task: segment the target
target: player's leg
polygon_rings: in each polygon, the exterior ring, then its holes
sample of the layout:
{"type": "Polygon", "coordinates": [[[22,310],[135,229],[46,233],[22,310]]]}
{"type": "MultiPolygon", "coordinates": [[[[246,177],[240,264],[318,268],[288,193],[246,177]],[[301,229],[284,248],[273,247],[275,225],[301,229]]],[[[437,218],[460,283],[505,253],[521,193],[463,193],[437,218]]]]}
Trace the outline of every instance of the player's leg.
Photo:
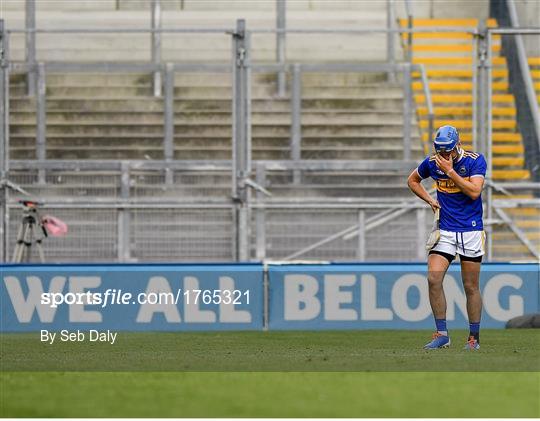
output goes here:
{"type": "Polygon", "coordinates": [[[479,349],[479,335],[482,306],[482,302],[479,285],[479,279],[481,267],[481,262],[462,256],[461,259],[461,265],[462,279],[467,301],[466,305],[469,322],[469,339],[466,345],[466,348],[479,349]]]}
{"type": "Polygon", "coordinates": [[[453,258],[453,256],[443,252],[433,251],[429,253],[428,262],[428,285],[430,305],[435,319],[446,319],[446,301],[443,288],[443,281],[447,270],[453,258]]]}
{"type": "Polygon", "coordinates": [[[482,300],[479,285],[482,257],[484,253],[484,232],[478,232],[464,233],[463,241],[462,254],[460,252],[461,269],[462,279],[467,301],[466,305],[469,322],[469,339],[466,344],[465,348],[470,349],[479,349],[479,336],[482,307],[482,300]]]}
{"type": "Polygon", "coordinates": [[[424,346],[425,349],[432,349],[448,347],[450,342],[446,325],[446,299],[444,294],[443,285],[444,277],[449,266],[454,257],[453,255],[442,251],[432,250],[428,257],[428,287],[430,303],[435,320],[436,328],[436,332],[433,336],[432,341],[424,346]]]}

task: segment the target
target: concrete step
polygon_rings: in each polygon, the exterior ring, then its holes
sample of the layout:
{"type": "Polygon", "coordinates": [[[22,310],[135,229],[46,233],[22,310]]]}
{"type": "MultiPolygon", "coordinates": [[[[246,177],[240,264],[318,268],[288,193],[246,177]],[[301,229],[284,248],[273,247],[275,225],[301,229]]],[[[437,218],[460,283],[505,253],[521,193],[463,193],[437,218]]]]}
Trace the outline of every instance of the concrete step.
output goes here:
{"type": "MultiPolygon", "coordinates": [[[[86,111],[88,110],[105,112],[117,109],[124,111],[158,111],[163,112],[163,100],[158,98],[144,97],[134,97],[130,98],[118,98],[98,99],[94,100],[85,98],[80,98],[76,99],[72,98],[60,99],[47,99],[47,110],[53,111],[57,109],[60,110],[86,111]]],[[[20,111],[24,110],[35,111],[35,99],[20,98],[14,97],[10,97],[10,109],[20,111]]]]}
{"type": "MultiPolygon", "coordinates": [[[[91,146],[65,145],[48,145],[46,153],[47,159],[163,159],[163,147],[159,145],[114,145],[95,147],[91,146]]],[[[302,145],[302,159],[309,159],[403,159],[403,146],[399,145],[382,147],[366,145],[344,146],[339,145],[313,146],[307,145],[302,145]]],[[[175,159],[230,159],[232,153],[230,145],[225,143],[199,145],[175,143],[174,148],[175,159]]],[[[258,144],[253,146],[252,151],[254,159],[289,159],[291,153],[289,145],[276,145],[258,144]]],[[[11,149],[11,155],[13,159],[35,159],[35,147],[29,146],[27,147],[15,147],[11,149]]],[[[417,148],[412,148],[413,159],[421,159],[423,155],[422,151],[417,148]]]]}
{"type": "MultiPolygon", "coordinates": [[[[47,126],[58,125],[112,125],[122,125],[131,124],[135,126],[151,124],[156,125],[164,125],[164,119],[162,113],[82,113],[47,113],[47,126]]],[[[403,124],[403,116],[398,113],[373,112],[363,111],[351,113],[347,112],[319,112],[312,111],[302,113],[301,121],[303,125],[326,123],[330,125],[343,124],[403,124]]],[[[197,123],[202,126],[216,124],[232,124],[232,116],[229,112],[188,111],[174,114],[174,120],[177,125],[197,123]]],[[[252,125],[285,124],[291,124],[291,116],[289,112],[252,112],[251,117],[252,125]]],[[[35,115],[26,115],[13,115],[10,121],[13,125],[35,125],[35,115]]]]}
{"type": "MultiPolygon", "coordinates": [[[[315,147],[324,148],[351,148],[361,146],[365,146],[385,148],[403,147],[403,137],[374,137],[370,136],[364,137],[308,137],[304,136],[302,139],[302,146],[317,148],[315,147]]],[[[420,150],[419,142],[413,142],[413,150],[420,150]]]]}
{"type": "MultiPolygon", "coordinates": [[[[155,134],[141,137],[130,136],[118,137],[88,136],[81,137],[75,136],[47,136],[47,149],[67,147],[85,149],[102,148],[129,148],[133,147],[163,149],[163,134],[155,134]]],[[[370,136],[358,137],[302,137],[302,145],[313,147],[328,148],[337,147],[337,148],[358,147],[389,148],[403,146],[403,137],[374,137],[370,136]]],[[[223,145],[231,146],[231,137],[225,136],[216,136],[212,137],[202,136],[175,135],[175,144],[182,145],[186,147],[201,147],[223,145]]],[[[257,148],[268,148],[277,146],[290,147],[290,136],[257,136],[252,139],[252,147],[257,148]]],[[[36,146],[35,136],[16,136],[11,139],[11,150],[33,150],[36,146]]],[[[419,150],[418,142],[414,142],[412,150],[419,150]]]]}
{"type": "MultiPolygon", "coordinates": [[[[127,123],[125,124],[80,124],[76,125],[62,124],[48,124],[47,129],[47,136],[53,136],[65,134],[94,136],[98,135],[109,136],[115,136],[131,134],[156,134],[163,133],[163,124],[133,124],[127,123]]],[[[404,129],[400,123],[389,124],[382,130],[379,124],[361,123],[345,124],[306,124],[302,126],[302,135],[311,137],[316,136],[326,137],[331,136],[365,136],[382,132],[392,136],[401,136],[404,129]]],[[[184,123],[175,125],[175,133],[192,134],[211,136],[218,134],[229,137],[232,133],[231,124],[214,124],[203,126],[197,123],[184,123]]],[[[286,124],[278,124],[266,122],[252,126],[252,136],[277,134],[283,136],[290,136],[290,126],[286,124]]],[[[35,125],[14,125],[10,129],[13,135],[35,135],[35,125]]],[[[413,125],[413,133],[417,132],[413,125]]]]}
{"type": "MultiPolygon", "coordinates": [[[[151,87],[153,83],[152,76],[148,74],[126,73],[47,73],[46,78],[46,86],[51,87],[133,87],[151,87]]],[[[364,73],[358,72],[343,72],[338,73],[326,72],[302,72],[302,87],[339,87],[378,83],[385,83],[387,79],[387,73],[375,72],[364,73]]],[[[175,87],[205,87],[209,86],[232,87],[232,73],[198,73],[176,72],[174,79],[175,87]]],[[[275,73],[252,72],[251,79],[254,85],[262,84],[275,86],[277,77],[275,73]]],[[[19,74],[10,76],[10,88],[26,87],[26,79],[19,74]]],[[[291,82],[291,73],[287,73],[289,86],[291,82]]]]}
{"type": "MultiPolygon", "coordinates": [[[[136,101],[140,97],[152,97],[153,91],[150,86],[67,86],[47,86],[47,101],[77,99],[101,99],[132,98],[136,101]]],[[[381,97],[402,98],[402,90],[398,87],[390,87],[378,85],[360,85],[358,86],[310,86],[302,88],[302,97],[311,99],[322,98],[338,99],[343,98],[377,98],[381,97]]],[[[174,87],[175,100],[198,99],[232,99],[232,88],[228,86],[199,86],[195,87],[174,87]]],[[[257,99],[271,98],[276,95],[276,88],[272,85],[259,85],[251,86],[251,97],[257,99]]],[[[22,86],[12,88],[10,95],[15,99],[26,96],[26,88],[22,86]]]]}
{"type": "MultiPolygon", "coordinates": [[[[302,72],[302,87],[309,87],[330,86],[334,87],[353,86],[374,83],[386,83],[388,77],[386,73],[376,72],[363,73],[359,72],[342,72],[338,73],[326,72],[302,72]]],[[[268,74],[268,76],[276,76],[273,74],[268,74]]]]}
{"type": "MultiPolygon", "coordinates": [[[[448,81],[430,81],[429,86],[430,90],[433,94],[441,92],[463,92],[468,93],[473,91],[473,81],[448,81]]],[[[492,88],[494,93],[496,94],[502,91],[504,93],[508,92],[509,88],[508,82],[499,82],[492,82],[492,88]]],[[[424,88],[422,82],[413,82],[412,85],[413,90],[418,92],[422,92],[424,88]]]]}
{"type": "MultiPolygon", "coordinates": [[[[117,111],[128,112],[163,112],[164,108],[163,99],[147,97],[133,97],[129,98],[107,98],[95,99],[81,98],[47,99],[47,111],[58,111],[69,110],[73,111],[112,112],[117,111]]],[[[364,98],[358,96],[353,98],[329,98],[325,99],[311,98],[303,98],[302,103],[302,109],[328,109],[371,110],[376,109],[399,110],[403,107],[402,97],[387,97],[383,96],[364,98]]],[[[175,110],[197,110],[201,109],[212,110],[231,110],[231,99],[216,99],[194,98],[186,99],[176,98],[174,105],[175,110]]],[[[253,110],[290,110],[290,99],[275,100],[268,98],[253,98],[252,103],[253,110]]],[[[36,112],[35,100],[21,97],[10,97],[10,112],[36,112]]]]}
{"type": "Polygon", "coordinates": [[[506,169],[502,170],[492,170],[492,176],[494,180],[503,181],[507,180],[510,181],[526,181],[530,180],[530,173],[528,170],[518,169],[506,169]]]}
{"type": "Polygon", "coordinates": [[[518,218],[536,218],[538,221],[538,217],[540,217],[540,209],[536,208],[516,208],[514,209],[505,209],[505,212],[510,216],[518,218]]]}
{"type": "Polygon", "coordinates": [[[375,109],[397,110],[403,107],[403,97],[388,97],[383,96],[370,98],[362,98],[360,95],[355,97],[319,99],[321,98],[307,98],[303,97],[302,102],[302,109],[335,109],[339,108],[344,109],[356,109],[354,110],[366,109],[370,110],[375,109]]]}
{"type": "MultiPolygon", "coordinates": [[[[109,101],[80,99],[73,101],[69,100],[66,102],[55,100],[54,102],[50,100],[47,101],[47,112],[61,112],[66,113],[77,112],[86,113],[93,112],[114,113],[118,112],[145,113],[158,112],[163,113],[163,99],[143,98],[135,98],[126,106],[127,101],[114,99],[109,101]]],[[[185,110],[194,111],[214,111],[219,112],[232,111],[232,105],[231,100],[205,100],[192,99],[188,100],[176,100],[174,106],[175,111],[181,111],[185,110]]],[[[252,111],[286,111],[290,112],[291,107],[290,100],[286,99],[256,99],[252,101],[252,111]]],[[[35,101],[25,98],[10,98],[10,114],[25,113],[35,114],[36,108],[35,101]]]]}
{"type": "MultiPolygon", "coordinates": [[[[432,100],[434,105],[442,104],[443,106],[460,105],[471,105],[473,100],[472,94],[465,94],[461,93],[459,94],[432,94],[432,100]]],[[[514,99],[512,94],[493,94],[493,105],[506,107],[510,106],[514,106],[514,99]]],[[[415,95],[416,103],[425,104],[425,95],[416,93],[415,95]]]]}
{"type": "MultiPolygon", "coordinates": [[[[352,149],[344,149],[330,148],[326,149],[314,148],[312,149],[303,147],[301,154],[302,159],[313,159],[322,160],[326,159],[331,160],[335,159],[340,160],[352,159],[357,160],[369,160],[386,159],[399,160],[404,158],[403,147],[392,149],[389,148],[384,150],[365,150],[358,148],[352,149]]],[[[412,153],[412,159],[422,160],[423,155],[422,151],[417,151],[412,153]]]]}
{"type": "MultiPolygon", "coordinates": [[[[151,74],[121,73],[61,73],[55,74],[47,73],[46,78],[46,86],[111,86],[115,87],[139,85],[146,86],[152,86],[153,80],[151,74]]],[[[367,73],[357,72],[341,72],[337,73],[327,72],[302,72],[302,86],[306,87],[335,86],[333,87],[354,86],[377,83],[387,83],[388,77],[386,72],[371,72],[367,73]]],[[[176,72],[174,76],[174,85],[180,87],[203,87],[208,86],[229,87],[233,85],[231,72],[221,73],[198,73],[176,72]]],[[[277,78],[276,73],[252,72],[251,79],[253,84],[275,85],[277,78]]],[[[18,75],[10,75],[11,86],[25,85],[26,80],[18,75]]],[[[286,72],[289,84],[291,80],[290,72],[286,72]]]]}
{"type": "MultiPolygon", "coordinates": [[[[434,127],[439,127],[446,124],[451,124],[461,129],[459,131],[467,129],[470,130],[473,128],[473,121],[470,119],[456,119],[450,121],[441,119],[439,120],[434,120],[434,127]]],[[[517,129],[517,124],[515,120],[506,118],[502,118],[498,119],[493,119],[492,124],[493,129],[502,130],[507,130],[513,132],[517,129]]],[[[419,126],[425,129],[428,127],[428,120],[422,120],[419,122],[419,126]]]]}
{"type": "MultiPolygon", "coordinates": [[[[503,143],[512,144],[521,143],[522,139],[520,133],[496,132],[492,134],[492,138],[495,144],[501,144],[505,144],[503,143]]],[[[471,144],[472,140],[472,133],[466,133],[460,132],[460,140],[465,143],[471,144]]],[[[428,139],[427,133],[423,133],[422,136],[423,141],[427,141],[428,139]]]]}
{"type": "MultiPolygon", "coordinates": [[[[453,106],[448,107],[438,107],[434,110],[437,117],[448,117],[467,116],[471,118],[473,113],[472,107],[468,106],[453,106]]],[[[494,118],[499,118],[502,116],[510,116],[514,117],[516,115],[516,111],[515,107],[497,107],[492,110],[492,114],[494,118]]],[[[427,117],[428,112],[427,107],[418,107],[417,110],[418,115],[422,116],[427,117]]]]}
{"type": "MultiPolygon", "coordinates": [[[[441,79],[450,81],[453,80],[460,80],[471,81],[473,77],[473,69],[455,69],[449,68],[447,69],[432,69],[426,70],[426,75],[430,81],[435,81],[441,79]]],[[[492,71],[492,76],[493,80],[502,79],[508,80],[508,69],[496,69],[492,71]]],[[[413,72],[413,77],[417,78],[421,78],[420,72],[413,72]]]]}
{"type": "Polygon", "coordinates": [[[526,246],[520,243],[510,244],[502,243],[498,243],[498,244],[494,242],[493,247],[493,251],[496,256],[498,255],[505,258],[513,260],[522,260],[526,259],[530,260],[534,258],[534,257],[526,246]]]}
{"type": "MultiPolygon", "coordinates": [[[[79,137],[47,137],[47,150],[96,150],[101,151],[110,148],[121,150],[128,150],[133,149],[151,151],[162,154],[163,150],[163,134],[144,137],[79,137]]],[[[302,147],[325,150],[334,148],[339,149],[356,148],[360,147],[378,149],[391,148],[391,149],[403,147],[403,141],[402,137],[374,138],[369,137],[342,137],[338,138],[304,137],[302,141],[302,147]]],[[[231,148],[231,138],[226,136],[200,137],[175,136],[175,144],[179,147],[201,149],[214,147],[231,148]]],[[[284,151],[290,150],[290,138],[286,136],[261,136],[252,138],[252,147],[256,150],[279,148],[284,151]]],[[[10,153],[35,153],[36,144],[34,136],[12,138],[10,153]]],[[[412,151],[419,151],[418,142],[413,142],[412,151]]]]}
{"type": "Polygon", "coordinates": [[[368,84],[353,86],[303,86],[302,91],[302,97],[311,98],[365,98],[382,97],[403,98],[403,91],[401,86],[380,83],[378,84],[368,84]]]}
{"type": "MultiPolygon", "coordinates": [[[[493,241],[499,241],[507,243],[520,244],[520,241],[513,232],[493,232],[493,241]]],[[[532,242],[536,242],[540,244],[540,231],[534,232],[526,233],[526,237],[532,242]]]]}

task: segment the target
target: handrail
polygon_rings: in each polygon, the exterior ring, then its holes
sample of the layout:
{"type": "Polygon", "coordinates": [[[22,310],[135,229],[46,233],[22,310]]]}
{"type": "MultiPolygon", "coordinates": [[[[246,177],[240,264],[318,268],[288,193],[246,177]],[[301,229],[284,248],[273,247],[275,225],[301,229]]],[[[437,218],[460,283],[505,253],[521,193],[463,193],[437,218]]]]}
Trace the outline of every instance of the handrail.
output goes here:
{"type": "MultiPolygon", "coordinates": [[[[511,0],[502,1],[496,0],[490,0],[490,16],[497,18],[498,22],[504,28],[488,28],[487,32],[488,54],[489,63],[491,51],[490,46],[494,35],[502,35],[503,52],[508,60],[510,87],[515,96],[517,113],[516,117],[523,139],[523,143],[526,151],[525,156],[525,167],[529,170],[534,181],[540,181],[540,113],[533,82],[523,42],[522,35],[531,34],[540,35],[540,28],[520,28],[515,2],[511,0]]],[[[487,105],[489,119],[488,120],[487,141],[490,146],[492,138],[491,127],[491,101],[487,105]]],[[[491,94],[491,83],[488,83],[488,99],[491,94]]],[[[488,68],[488,81],[491,77],[491,70],[488,68]]],[[[493,152],[489,148],[489,153],[493,152]]]]}
{"type": "MultiPolygon", "coordinates": [[[[151,57],[152,55],[151,62],[157,65],[160,64],[162,60],[161,47],[161,32],[152,32],[151,37],[151,57]]],[[[151,7],[151,23],[152,29],[161,29],[162,25],[161,12],[161,0],[152,0],[151,7]]],[[[162,82],[161,77],[162,75],[160,71],[155,71],[153,75],[153,88],[154,96],[157,97],[161,96],[162,82]]]]}
{"type": "MultiPolygon", "coordinates": [[[[56,196],[51,198],[40,197],[39,202],[46,208],[84,208],[102,209],[125,208],[159,208],[163,209],[172,208],[202,208],[209,207],[232,208],[231,198],[225,196],[211,199],[197,198],[193,200],[188,200],[184,197],[142,197],[132,198],[110,197],[85,197],[77,198],[56,196]]],[[[259,199],[251,201],[249,207],[255,210],[271,210],[282,209],[293,210],[298,209],[329,210],[334,209],[349,210],[353,209],[376,210],[384,210],[389,213],[393,211],[408,211],[418,209],[428,209],[425,203],[418,200],[405,204],[395,198],[391,201],[381,201],[375,202],[367,200],[360,200],[340,201],[339,197],[331,201],[308,197],[300,202],[283,200],[259,199]]],[[[496,200],[493,208],[500,209],[515,209],[521,207],[540,208],[540,199],[524,199],[504,200],[496,200]]],[[[354,230],[349,226],[346,233],[342,233],[335,238],[346,236],[349,239],[355,237],[354,230]]],[[[8,202],[9,208],[19,208],[20,204],[15,195],[8,202]]]]}
{"type": "Polygon", "coordinates": [[[428,81],[426,73],[424,64],[420,64],[413,67],[419,69],[421,76],[423,90],[425,97],[426,104],[428,109],[428,143],[432,139],[433,135],[434,125],[434,118],[435,114],[428,81]]]}
{"type": "MultiPolygon", "coordinates": [[[[157,64],[149,62],[106,62],[45,62],[41,62],[45,71],[50,72],[66,71],[73,72],[91,72],[95,71],[112,72],[137,73],[139,72],[148,73],[165,70],[166,63],[157,64]]],[[[227,64],[216,63],[170,63],[172,71],[199,72],[231,72],[231,66],[227,64]]],[[[23,62],[10,62],[10,73],[24,73],[36,67],[23,62]]]]}
{"type": "Polygon", "coordinates": [[[22,29],[17,29],[15,28],[6,30],[9,33],[83,33],[81,34],[90,33],[220,33],[229,34],[235,31],[231,28],[170,28],[159,28],[154,28],[62,28],[58,29],[46,28],[22,29]]]}
{"type": "Polygon", "coordinates": [[[410,0],[404,0],[404,3],[407,16],[413,16],[412,8],[412,4],[410,0]]]}
{"type": "MultiPolygon", "coordinates": [[[[123,160],[49,160],[44,161],[32,160],[10,160],[10,169],[15,170],[22,170],[35,169],[77,171],[85,170],[108,171],[120,171],[123,165],[132,170],[161,170],[166,167],[178,170],[209,170],[224,171],[232,169],[232,164],[230,160],[123,160]]],[[[413,169],[418,163],[412,160],[406,161],[400,160],[334,160],[330,161],[318,160],[300,160],[293,162],[289,160],[258,160],[253,162],[270,171],[282,171],[298,169],[314,171],[335,170],[350,171],[359,170],[382,171],[405,171],[413,169]]]]}
{"type": "MultiPolygon", "coordinates": [[[[372,230],[414,209],[418,209],[425,208],[425,204],[421,204],[417,199],[402,200],[396,211],[393,207],[389,209],[386,205],[387,209],[371,217],[365,221],[365,232],[372,230]]],[[[334,241],[340,238],[348,239],[352,238],[358,232],[359,224],[355,224],[312,244],[285,257],[280,260],[289,260],[294,259],[319,247],[334,241]]],[[[430,194],[434,193],[435,189],[431,189],[428,193],[430,194]]]]}
{"type": "Polygon", "coordinates": [[[526,247],[529,251],[536,259],[540,259],[540,255],[537,248],[535,246],[528,238],[524,232],[515,224],[513,223],[511,219],[505,211],[501,208],[495,207],[494,209],[497,214],[502,220],[511,230],[526,247]]]}
{"type": "MultiPolygon", "coordinates": [[[[308,34],[333,33],[354,34],[377,33],[394,33],[398,34],[407,33],[430,33],[434,32],[478,34],[477,28],[450,26],[437,26],[429,27],[423,27],[407,29],[405,28],[387,29],[378,27],[371,27],[360,29],[341,29],[305,28],[288,28],[284,29],[264,28],[252,28],[247,30],[247,32],[258,34],[271,33],[291,33],[308,34]]],[[[71,28],[49,29],[44,28],[28,29],[19,29],[13,28],[5,30],[8,34],[12,33],[16,34],[33,33],[49,33],[53,34],[72,33],[90,34],[95,33],[124,33],[128,34],[139,33],[151,33],[155,32],[168,33],[184,33],[189,34],[193,33],[220,34],[233,34],[235,31],[231,28],[143,28],[71,28]]]]}
{"type": "Polygon", "coordinates": [[[412,56],[412,32],[410,32],[413,28],[413,18],[412,5],[410,1],[411,0],[404,0],[405,8],[407,16],[407,27],[409,31],[407,37],[407,61],[411,62],[413,57],[412,56]]]}
{"type": "MultiPolygon", "coordinates": [[[[519,63],[522,72],[526,90],[527,100],[531,109],[532,115],[536,133],[536,139],[540,146],[540,112],[538,107],[538,103],[536,99],[536,93],[525,51],[525,47],[523,44],[523,39],[520,34],[522,30],[518,29],[519,33],[516,33],[516,44],[519,63]]],[[[512,28],[519,28],[519,24],[516,6],[513,0],[507,0],[508,12],[512,28]]],[[[536,27],[536,34],[540,34],[540,29],[536,27]]],[[[513,33],[507,30],[502,32],[508,34],[513,33]]],[[[495,31],[491,31],[491,33],[498,33],[495,31]]]]}
{"type": "Polygon", "coordinates": [[[317,33],[348,33],[352,34],[375,33],[395,33],[399,34],[406,33],[429,33],[438,32],[459,33],[478,34],[478,29],[469,27],[445,26],[436,26],[430,27],[424,26],[420,28],[407,28],[385,29],[378,27],[371,27],[360,29],[322,29],[312,28],[308,29],[302,28],[288,28],[283,30],[271,29],[249,29],[249,32],[258,34],[269,33],[298,33],[302,34],[317,33]]]}
{"type": "MultiPolygon", "coordinates": [[[[403,0],[404,5],[405,9],[405,13],[407,17],[407,30],[400,29],[400,34],[407,33],[407,50],[406,61],[411,62],[412,60],[412,34],[417,31],[413,31],[413,22],[414,20],[412,4],[410,0],[403,0]]],[[[394,8],[397,3],[393,3],[394,8]]],[[[397,15],[397,10],[396,13],[397,15]]],[[[419,31],[422,32],[424,31],[419,31]]]]}

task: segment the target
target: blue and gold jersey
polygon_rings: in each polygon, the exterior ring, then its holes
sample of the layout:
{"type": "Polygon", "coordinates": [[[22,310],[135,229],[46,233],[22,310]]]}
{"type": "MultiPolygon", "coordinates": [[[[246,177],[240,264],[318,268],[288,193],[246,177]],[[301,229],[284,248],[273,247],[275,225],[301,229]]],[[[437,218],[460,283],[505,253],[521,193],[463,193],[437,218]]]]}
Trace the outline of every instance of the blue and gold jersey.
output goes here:
{"type": "MultiPolygon", "coordinates": [[[[441,206],[440,217],[440,229],[455,232],[460,232],[479,231],[483,230],[483,225],[482,216],[483,212],[481,194],[475,201],[461,191],[460,188],[441,170],[437,166],[435,160],[435,156],[428,156],[422,162],[417,169],[419,176],[423,179],[430,177],[436,182],[437,194],[437,198],[441,206]]],[[[485,177],[486,171],[486,161],[483,155],[471,152],[462,151],[457,160],[453,162],[453,169],[459,176],[467,180],[473,177],[485,177]]]]}

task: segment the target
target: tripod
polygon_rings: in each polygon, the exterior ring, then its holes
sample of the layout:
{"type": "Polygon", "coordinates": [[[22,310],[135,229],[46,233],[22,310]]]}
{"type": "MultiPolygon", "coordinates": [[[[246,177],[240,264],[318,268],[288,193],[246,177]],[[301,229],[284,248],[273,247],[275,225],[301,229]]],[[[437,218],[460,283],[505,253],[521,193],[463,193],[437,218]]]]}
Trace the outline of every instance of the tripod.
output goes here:
{"type": "Polygon", "coordinates": [[[39,203],[26,200],[19,201],[23,206],[23,214],[21,222],[19,226],[15,247],[12,259],[13,263],[29,262],[31,257],[31,248],[34,241],[37,247],[40,260],[43,264],[45,260],[42,245],[42,240],[47,236],[47,232],[43,226],[39,215],[38,208],[39,203]]]}

